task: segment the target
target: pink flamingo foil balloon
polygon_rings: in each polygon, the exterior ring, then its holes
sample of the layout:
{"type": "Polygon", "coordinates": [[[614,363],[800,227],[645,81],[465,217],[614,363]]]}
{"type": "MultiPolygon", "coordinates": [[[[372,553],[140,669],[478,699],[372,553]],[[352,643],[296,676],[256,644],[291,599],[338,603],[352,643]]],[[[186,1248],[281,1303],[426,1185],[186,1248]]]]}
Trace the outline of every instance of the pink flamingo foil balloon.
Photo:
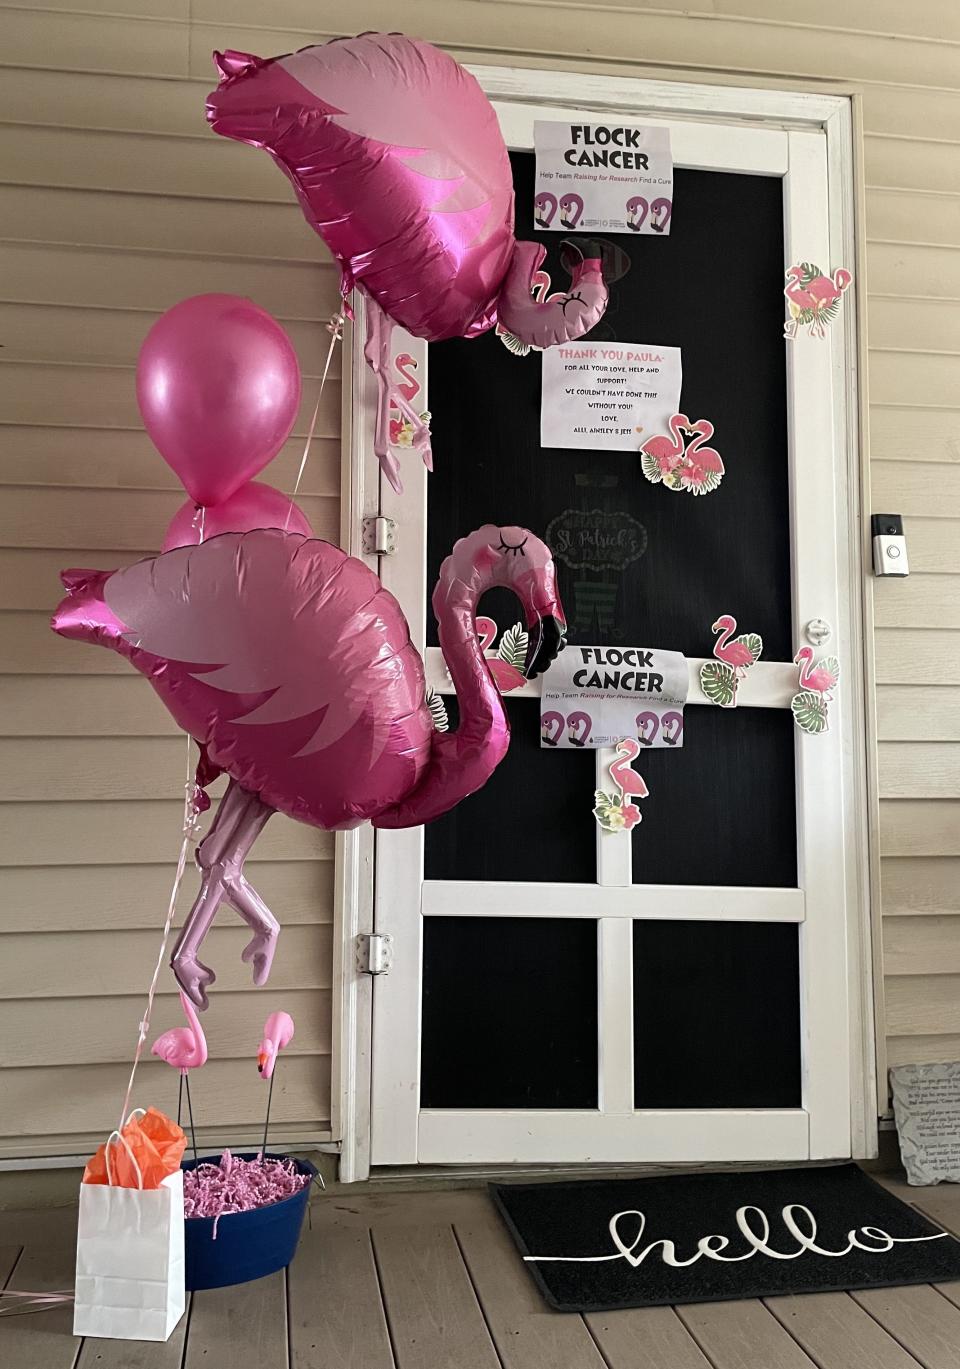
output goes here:
{"type": "Polygon", "coordinates": [[[507,751],[510,732],[501,697],[476,635],[476,607],[484,591],[496,585],[514,589],[532,630],[529,675],[545,668],[562,643],[565,626],[550,549],[523,528],[487,525],[459,541],[441,567],[433,598],[441,648],[458,696],[461,722],[455,732],[435,732],[426,696],[424,670],[400,607],[368,567],[328,543],[272,529],[225,535],[114,571],[68,570],[61,577],[69,592],[54,614],[52,628],[65,637],[105,646],[124,656],[148,678],[176,721],[201,747],[200,785],[224,773],[231,777],[209,832],[196,850],[202,885],[174,950],[172,965],[181,988],[196,1005],[205,1008],[214,973],[197,953],[222,901],[234,908],[254,932],[242,958],[253,963],[255,984],[266,982],[280,925],[244,876],[244,861],[275,810],[322,829],[350,829],[369,819],[378,827],[409,827],[437,818],[486,782],[507,751]]]}
{"type": "Polygon", "coordinates": [[[294,1035],[294,1022],[290,1014],[284,1011],[274,1011],[267,1017],[258,1049],[257,1065],[261,1078],[268,1079],[272,1077],[279,1052],[288,1046],[294,1035]]]}
{"type": "MultiPolygon", "coordinates": [[[[608,303],[598,250],[592,244],[563,297],[537,302],[531,298],[531,282],[546,249],[515,241],[512,172],[496,114],[476,80],[446,54],[428,44],[399,34],[368,33],[269,59],[234,51],[214,54],[221,82],[207,100],[207,119],[217,133],[267,150],[292,182],[308,222],[321,235],[340,266],[342,295],[359,286],[368,297],[371,328],[366,354],[378,377],[381,410],[389,407],[388,367],[392,321],[430,341],[481,334],[500,322],[519,339],[541,347],[580,337],[598,322],[608,303]]],[[[396,462],[390,462],[385,418],[377,425],[376,452],[391,483],[400,488],[396,462]]],[[[429,440],[419,429],[414,444],[422,449],[429,440]]]]}

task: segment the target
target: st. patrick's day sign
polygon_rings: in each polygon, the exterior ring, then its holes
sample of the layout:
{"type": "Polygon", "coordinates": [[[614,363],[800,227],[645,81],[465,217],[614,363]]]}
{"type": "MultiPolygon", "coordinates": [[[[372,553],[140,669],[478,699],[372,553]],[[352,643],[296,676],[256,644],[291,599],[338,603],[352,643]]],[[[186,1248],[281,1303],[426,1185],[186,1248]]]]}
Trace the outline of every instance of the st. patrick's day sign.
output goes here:
{"type": "Polygon", "coordinates": [[[536,227],[542,230],[659,234],[669,233],[673,193],[673,169],[668,128],[535,121],[536,170],[534,216],[536,227]]]}
{"type": "Polygon", "coordinates": [[[681,349],[641,343],[594,343],[584,340],[550,347],[542,353],[541,446],[547,448],[638,451],[644,441],[667,430],[669,420],[679,407],[682,378],[681,349]]]}
{"type": "Polygon", "coordinates": [[[688,689],[688,667],[685,657],[677,652],[637,647],[568,646],[543,677],[541,704],[541,746],[547,748],[597,748],[611,746],[623,738],[636,737],[643,746],[674,747],[683,745],[683,711],[688,689]]]}

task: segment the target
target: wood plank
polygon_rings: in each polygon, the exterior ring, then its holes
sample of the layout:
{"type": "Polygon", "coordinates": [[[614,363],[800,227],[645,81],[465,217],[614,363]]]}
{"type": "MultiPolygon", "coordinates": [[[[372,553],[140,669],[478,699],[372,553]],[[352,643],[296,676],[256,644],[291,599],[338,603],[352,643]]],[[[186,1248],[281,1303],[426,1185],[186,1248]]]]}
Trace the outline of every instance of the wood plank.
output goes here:
{"type": "Polygon", "coordinates": [[[911,569],[918,573],[955,574],[960,568],[960,520],[944,519],[929,516],[919,517],[907,516],[904,520],[905,533],[908,539],[911,569]]]}
{"type": "Polygon", "coordinates": [[[887,857],[882,860],[881,867],[882,902],[884,915],[960,913],[960,860],[948,856],[944,857],[887,857]]]}
{"type": "Polygon", "coordinates": [[[455,1234],[503,1369],[604,1369],[604,1361],[580,1316],[558,1316],[545,1305],[503,1224],[491,1208],[480,1220],[455,1223],[455,1234]]]}
{"type": "Polygon", "coordinates": [[[185,44],[188,28],[182,21],[145,21],[105,15],[72,14],[10,9],[4,18],[4,61],[12,65],[110,72],[115,70],[161,76],[186,76],[185,44]]]}
{"type": "MultiPolygon", "coordinates": [[[[35,934],[10,933],[2,937],[0,964],[0,999],[40,999],[107,996],[121,992],[138,994],[142,983],[144,994],[154,966],[159,943],[159,930],[147,931],[89,931],[35,934]]],[[[280,935],[270,978],[270,994],[289,989],[329,989],[332,933],[329,925],[287,927],[280,935]]],[[[217,988],[226,991],[244,989],[251,981],[252,969],[239,958],[252,933],[228,912],[222,925],[215,926],[204,942],[203,960],[217,971],[217,988]]],[[[191,879],[184,891],[185,908],[196,886],[191,879]]]]}
{"type": "MultiPolygon", "coordinates": [[[[189,0],[111,0],[109,13],[130,17],[185,20],[189,18],[189,0]]],[[[44,10],[91,15],[101,13],[96,6],[103,0],[15,0],[2,0],[1,8],[16,8],[30,10],[44,10]]]]}
{"type": "Polygon", "coordinates": [[[228,1366],[232,1369],[287,1369],[288,1356],[285,1271],[279,1272],[244,1285],[239,1295],[236,1287],[202,1290],[193,1295],[189,1333],[182,1369],[210,1369],[216,1365],[228,1366]]]}
{"type": "Polygon", "coordinates": [[[866,183],[872,186],[885,186],[956,193],[960,190],[960,159],[957,155],[957,144],[942,136],[944,131],[931,124],[926,138],[911,138],[899,133],[868,134],[864,139],[864,172],[866,183]]]}
{"type": "Polygon", "coordinates": [[[960,467],[934,462],[873,460],[870,465],[871,491],[874,507],[883,509],[890,508],[909,516],[926,517],[960,517],[960,467]]]}
{"type": "Polygon", "coordinates": [[[947,1062],[960,1060],[960,1032],[954,1034],[900,1037],[887,1034],[885,1046],[887,1063],[890,1067],[902,1064],[947,1062]]]}
{"type": "Polygon", "coordinates": [[[205,93],[212,83],[184,78],[173,81],[113,73],[109,79],[91,71],[18,67],[11,64],[6,70],[0,97],[0,119],[11,124],[22,121],[25,109],[30,111],[29,123],[71,128],[127,130],[140,133],[197,134],[203,131],[205,93]]]}
{"type": "Polygon", "coordinates": [[[584,1318],[610,1369],[710,1369],[710,1364],[672,1307],[652,1307],[592,1314],[587,1314],[584,1318]]]}
{"type": "Polygon", "coordinates": [[[886,800],[880,804],[880,842],[882,856],[960,856],[960,802],[928,800],[886,800]]]}
{"type": "MultiPolygon", "coordinates": [[[[960,463],[960,411],[955,409],[925,410],[879,403],[876,395],[870,409],[870,443],[872,460],[909,461],[960,463]]],[[[915,569],[934,570],[935,566],[914,566],[915,569]]],[[[951,302],[943,302],[947,308],[954,308],[951,302]]]]}
{"type": "MultiPolygon", "coordinates": [[[[960,795],[960,743],[914,742],[884,742],[879,744],[879,785],[881,798],[950,798],[960,795]]],[[[0,743],[0,754],[5,743],[0,743]]],[[[165,743],[150,743],[157,746],[165,743]]]]}
{"type": "MultiPolygon", "coordinates": [[[[51,1067],[28,1067],[6,1071],[4,1079],[4,1105],[0,1135],[11,1139],[49,1134],[54,1140],[54,1153],[73,1153],[72,1135],[104,1137],[122,1102],[129,1073],[129,1062],[51,1067]]],[[[220,1130],[260,1126],[262,1132],[265,1101],[261,1083],[250,1060],[211,1060],[191,1083],[197,1126],[210,1125],[220,1130]]],[[[270,1122],[296,1124],[300,1132],[329,1133],[330,1060],[322,1056],[290,1057],[277,1072],[270,1122]]],[[[178,1086],[177,1073],[158,1060],[145,1057],[137,1073],[136,1100],[175,1112],[178,1086]]],[[[135,1044],[136,1022],[131,1019],[131,1044],[135,1044]]]]}
{"type": "MultiPolygon", "coordinates": [[[[874,393],[883,394],[888,403],[921,405],[926,407],[951,406],[960,394],[960,355],[927,351],[891,350],[872,349],[869,354],[868,365],[870,384],[874,393]]],[[[960,295],[960,251],[950,249],[957,258],[958,273],[957,290],[960,295]]],[[[945,294],[951,287],[948,280],[944,284],[945,294]]],[[[944,251],[948,249],[922,249],[926,251],[944,251]]]]}
{"type": "Polygon", "coordinates": [[[888,1034],[896,1036],[960,1034],[960,974],[925,974],[913,976],[885,976],[886,1021],[888,1034]]]}
{"type": "Polygon", "coordinates": [[[823,1293],[800,1296],[767,1298],[765,1305],[820,1369],[917,1369],[917,1361],[909,1354],[845,1293],[823,1293]]]}
{"type": "Polygon", "coordinates": [[[166,1342],[151,1342],[105,1339],[88,1337],[83,1340],[75,1369],[181,1369],[190,1316],[192,1294],[188,1293],[186,1311],[166,1342]]]}
{"type": "MultiPolygon", "coordinates": [[[[317,269],[318,287],[328,292],[332,304],[339,275],[320,236],[309,228],[296,201],[257,204],[253,211],[249,201],[177,196],[87,188],[0,183],[0,212],[7,239],[24,243],[131,250],[230,259],[235,257],[310,263],[317,269]]],[[[135,105],[138,122],[144,113],[144,82],[132,82],[136,87],[135,105]]],[[[32,84],[38,77],[53,76],[60,82],[70,79],[70,73],[21,73],[32,84]]],[[[158,81],[160,89],[189,90],[186,85],[158,81]]],[[[50,105],[37,106],[38,121],[42,120],[50,105]]],[[[110,91],[116,83],[91,78],[110,91]]],[[[6,91],[10,69],[6,69],[2,91],[6,91]]]]}
{"type": "Polygon", "coordinates": [[[760,1363],[764,1369],[812,1369],[813,1362],[760,1301],[740,1301],[688,1305],[676,1308],[678,1315],[706,1355],[714,1369],[756,1369],[760,1363]]]}
{"type": "Polygon", "coordinates": [[[955,1369],[960,1357],[960,1311],[931,1287],[919,1285],[910,1287],[854,1291],[850,1296],[927,1369],[955,1369]]]}
{"type": "Polygon", "coordinates": [[[960,631],[916,630],[878,628],[875,634],[876,648],[876,677],[879,684],[898,684],[903,680],[905,667],[909,669],[911,679],[918,684],[960,684],[960,631]]]}
{"type": "Polygon", "coordinates": [[[883,919],[883,967],[886,975],[917,975],[960,974],[960,923],[955,916],[911,916],[901,917],[885,915],[883,919]]]}
{"type": "MultiPolygon", "coordinates": [[[[871,289],[883,295],[913,296],[946,299],[960,299],[960,252],[952,248],[914,243],[867,243],[867,262],[871,289]]],[[[910,403],[910,399],[896,398],[891,403],[910,403]]]]}
{"type": "MultiPolygon", "coordinates": [[[[0,1318],[0,1363],[18,1369],[73,1369],[80,1343],[72,1334],[73,1302],[34,1314],[0,1318]]],[[[43,1292],[73,1288],[75,1273],[75,1237],[73,1242],[53,1246],[27,1244],[7,1283],[8,1288],[43,1292]]]]}
{"type": "MultiPolygon", "coordinates": [[[[167,466],[143,430],[17,424],[0,425],[0,484],[7,485],[166,490],[175,491],[181,498],[184,492],[174,472],[167,466]]],[[[314,436],[301,485],[301,495],[339,497],[340,438],[314,436]]],[[[304,434],[288,440],[260,477],[276,488],[292,491],[304,448],[304,434]]],[[[55,576],[62,561],[50,564],[55,576]]],[[[315,404],[317,384],[312,383],[315,404]]]]}
{"type": "Polygon", "coordinates": [[[425,1225],[405,1228],[374,1228],[373,1245],[398,1369],[430,1369],[442,1365],[457,1369],[499,1369],[500,1365],[451,1228],[425,1225]]]}
{"type": "MultiPolygon", "coordinates": [[[[883,685],[877,689],[877,714],[878,736],[881,741],[960,741],[960,695],[955,688],[948,686],[938,687],[883,685]]],[[[876,592],[888,581],[879,580],[875,590],[875,605],[879,596],[876,592]]],[[[953,594],[960,601],[960,581],[953,594]]],[[[941,579],[949,581],[951,577],[922,577],[928,579],[941,579]]]]}
{"type": "MultiPolygon", "coordinates": [[[[0,393],[7,421],[17,424],[48,426],[51,418],[51,396],[56,395],[56,421],[52,426],[108,428],[119,428],[141,431],[141,421],[136,402],[134,367],[111,367],[6,361],[0,363],[0,393]]],[[[317,429],[320,436],[329,437],[339,435],[340,384],[327,379],[317,429]]],[[[316,393],[307,385],[292,435],[302,437],[306,435],[316,401],[316,393]]],[[[248,293],[235,280],[233,293],[248,293]]],[[[189,290],[176,289],[177,296],[193,293],[189,290]]]]}
{"type": "MultiPolygon", "coordinates": [[[[835,29],[828,43],[814,27],[725,18],[720,23],[714,15],[681,16],[631,9],[618,14],[617,24],[591,26],[589,58],[715,71],[718,67],[732,73],[783,75],[787,52],[791,75],[816,79],[865,80],[951,89],[955,86],[955,66],[950,46],[903,38],[892,44],[890,37],[835,29]]],[[[584,60],[583,9],[552,6],[545,26],[543,5],[512,0],[501,38],[492,36],[487,6],[452,6],[435,0],[419,21],[433,43],[463,50],[471,61],[522,53],[584,60]]],[[[284,4],[284,28],[263,27],[263,12],[253,0],[196,0],[191,29],[191,74],[203,76],[209,69],[209,53],[216,45],[256,47],[260,52],[280,52],[337,35],[317,28],[318,14],[302,0],[284,4]]],[[[363,24],[388,30],[396,21],[396,11],[387,0],[366,0],[363,24]]]]}
{"type": "MultiPolygon", "coordinates": [[[[960,321],[955,307],[949,301],[922,299],[901,299],[888,296],[871,296],[869,302],[869,341],[871,347],[895,350],[906,348],[924,351],[960,353],[960,321]]],[[[960,246],[960,195],[948,201],[956,211],[958,241],[955,245],[960,246]]],[[[909,217],[913,220],[927,205],[907,202],[911,211],[909,217]]],[[[890,221],[885,236],[895,231],[897,225],[890,221]]],[[[922,231],[925,238],[931,230],[925,222],[922,231]]]]}
{"type": "MultiPolygon", "coordinates": [[[[0,1068],[84,1064],[90,1061],[129,1063],[136,1036],[135,1018],[141,1011],[149,972],[145,963],[140,979],[125,975],[115,982],[114,991],[125,996],[107,996],[92,1003],[90,997],[59,997],[54,1005],[47,999],[18,998],[0,1002],[0,1068]],[[54,1017],[57,1031],[49,1030],[54,1017]]],[[[249,984],[236,993],[223,989],[219,981],[215,990],[216,1025],[211,1029],[209,1047],[214,1059],[244,1059],[252,1066],[263,1020],[275,1002],[272,979],[268,989],[254,1002],[249,984]]],[[[283,1058],[331,1054],[331,994],[329,989],[284,989],[281,1006],[295,1018],[296,1033],[283,1058]]],[[[154,1008],[148,1047],[165,1030],[185,1026],[183,1012],[171,976],[164,970],[154,1008]]]]}
{"type": "MultiPolygon", "coordinates": [[[[158,696],[140,675],[90,678],[12,675],[0,677],[0,736],[174,737],[182,735],[158,696]]],[[[10,564],[0,551],[0,587],[4,584],[3,569],[10,564]]],[[[63,553],[37,552],[37,556],[51,556],[63,561],[63,553]]]]}
{"type": "Polygon", "coordinates": [[[304,1231],[296,1256],[288,1270],[289,1301],[290,1369],[391,1369],[395,1369],[369,1235],[367,1231],[304,1231]]]}
{"type": "MultiPolygon", "coordinates": [[[[161,864],[172,874],[179,849],[183,806],[180,801],[145,801],[134,803],[73,801],[27,805],[5,804],[0,831],[0,866],[132,864],[161,864]]],[[[271,820],[256,846],[257,860],[333,860],[333,835],[280,816],[271,820]]],[[[204,830],[211,817],[204,818],[204,830]]]]}
{"type": "MultiPolygon", "coordinates": [[[[173,870],[163,864],[125,865],[59,866],[0,868],[0,906],[4,906],[3,932],[60,932],[74,930],[88,920],[89,910],[95,910],[96,928],[122,930],[155,929],[167,903],[173,870]]],[[[334,862],[330,859],[322,861],[277,861],[249,860],[245,866],[248,879],[286,926],[332,922],[334,862]]]]}
{"type": "MultiPolygon", "coordinates": [[[[919,240],[927,243],[953,247],[960,246],[960,197],[939,193],[935,190],[920,191],[900,188],[871,186],[866,189],[866,219],[868,236],[875,240],[912,242],[919,240]]],[[[871,299],[870,314],[870,334],[874,338],[875,305],[871,299]]],[[[940,92],[947,100],[952,99],[960,109],[960,100],[954,92],[940,92]]],[[[920,103],[916,117],[924,119],[929,117],[920,103]]],[[[886,102],[882,98],[873,100],[875,106],[886,102]]],[[[898,335],[903,336],[903,330],[898,330],[898,335]]]]}

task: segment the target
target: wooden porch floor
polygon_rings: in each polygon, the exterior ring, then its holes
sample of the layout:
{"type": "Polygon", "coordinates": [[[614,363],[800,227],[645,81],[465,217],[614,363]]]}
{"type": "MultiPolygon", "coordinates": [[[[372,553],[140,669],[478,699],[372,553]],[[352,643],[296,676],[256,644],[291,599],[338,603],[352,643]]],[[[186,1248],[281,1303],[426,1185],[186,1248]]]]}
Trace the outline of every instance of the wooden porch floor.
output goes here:
{"type": "MultiPolygon", "coordinates": [[[[69,1308],[0,1319],[0,1364],[15,1369],[915,1369],[956,1369],[960,1363],[960,1283],[630,1311],[587,1316],[555,1314],[544,1306],[483,1191],[353,1195],[342,1192],[316,1199],[296,1260],[287,1272],[247,1285],[197,1294],[167,1345],[73,1339],[69,1308]]],[[[48,1289],[72,1285],[74,1212],[0,1213],[0,1281],[13,1288],[48,1289]]],[[[892,1178],[887,1187],[960,1234],[960,1188],[912,1189],[892,1178]]]]}

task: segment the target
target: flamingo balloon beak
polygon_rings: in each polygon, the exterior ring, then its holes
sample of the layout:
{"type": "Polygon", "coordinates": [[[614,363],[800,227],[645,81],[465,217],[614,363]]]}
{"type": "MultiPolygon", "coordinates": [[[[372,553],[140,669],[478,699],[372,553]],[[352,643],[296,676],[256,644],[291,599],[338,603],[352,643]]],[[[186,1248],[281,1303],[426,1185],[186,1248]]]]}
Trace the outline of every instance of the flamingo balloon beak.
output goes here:
{"type": "Polygon", "coordinates": [[[539,639],[535,641],[531,638],[531,645],[528,649],[528,659],[524,672],[526,678],[531,679],[546,670],[566,644],[566,624],[557,617],[551,615],[541,619],[541,627],[539,639]]]}

